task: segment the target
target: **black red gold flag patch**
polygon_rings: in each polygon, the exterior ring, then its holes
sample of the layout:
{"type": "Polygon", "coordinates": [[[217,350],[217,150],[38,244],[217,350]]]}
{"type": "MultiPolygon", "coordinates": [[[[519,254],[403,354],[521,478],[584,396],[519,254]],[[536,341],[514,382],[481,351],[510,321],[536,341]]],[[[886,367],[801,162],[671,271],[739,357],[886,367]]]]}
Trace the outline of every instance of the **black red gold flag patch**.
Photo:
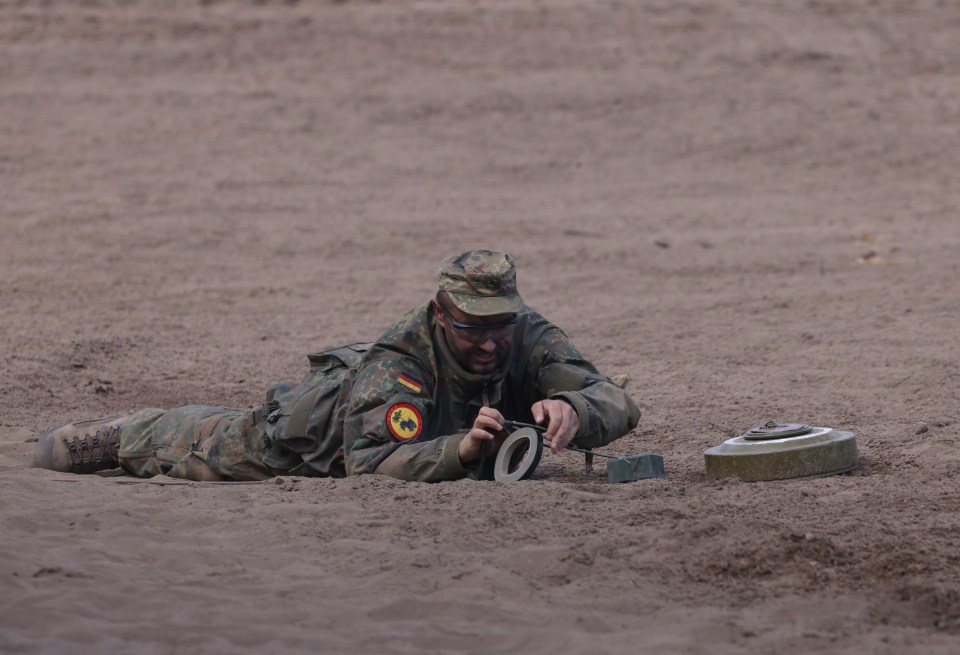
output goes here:
{"type": "Polygon", "coordinates": [[[397,381],[402,385],[413,391],[415,393],[419,393],[423,388],[423,384],[417,380],[405,374],[401,374],[397,377],[397,381]]]}

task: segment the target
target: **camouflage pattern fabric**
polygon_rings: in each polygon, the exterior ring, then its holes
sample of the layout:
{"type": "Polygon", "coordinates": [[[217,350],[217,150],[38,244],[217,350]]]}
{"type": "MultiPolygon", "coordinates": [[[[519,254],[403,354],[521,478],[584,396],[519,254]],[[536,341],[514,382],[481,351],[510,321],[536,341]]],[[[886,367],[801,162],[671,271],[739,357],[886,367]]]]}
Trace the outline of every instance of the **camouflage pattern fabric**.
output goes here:
{"type": "Polygon", "coordinates": [[[158,475],[195,480],[262,480],[279,474],[343,477],[342,416],[346,404],[341,400],[349,394],[351,377],[369,344],[355,344],[332,351],[309,355],[311,370],[297,386],[274,385],[268,393],[267,403],[247,410],[195,405],[168,410],[147,408],[128,417],[122,422],[119,455],[121,466],[132,475],[145,478],[158,475]]]}
{"type": "Polygon", "coordinates": [[[345,477],[342,429],[346,400],[350,394],[353,375],[372,343],[356,343],[323,353],[309,355],[311,370],[298,385],[276,396],[275,401],[280,407],[269,414],[263,427],[265,448],[263,455],[264,462],[272,468],[294,475],[345,477]]]}
{"type": "Polygon", "coordinates": [[[353,379],[343,426],[346,474],[379,473],[407,480],[435,481],[478,476],[475,467],[462,467],[457,453],[459,445],[486,400],[508,419],[532,423],[531,406],[538,400],[560,398],[570,403],[576,410],[582,427],[573,444],[589,448],[600,446],[628,433],[639,421],[640,411],[630,397],[607,377],[602,375],[571,343],[564,332],[527,307],[522,307],[505,369],[486,376],[463,371],[449,351],[438,326],[431,301],[404,315],[370,350],[353,379]],[[407,408],[422,421],[421,431],[415,439],[403,439],[391,427],[391,417],[396,408],[407,408]]]}
{"type": "Polygon", "coordinates": [[[135,476],[148,477],[159,474],[197,480],[258,480],[279,474],[339,477],[373,472],[407,480],[436,481],[479,476],[476,466],[462,466],[458,454],[459,444],[486,401],[510,420],[532,422],[531,405],[546,398],[563,398],[576,409],[582,427],[574,443],[581,447],[599,447],[629,432],[639,421],[639,410],[627,394],[583,357],[561,330],[524,306],[514,330],[506,368],[488,376],[465,372],[449,351],[429,301],[404,315],[376,344],[357,344],[310,357],[312,369],[297,386],[281,385],[269,392],[266,404],[247,410],[192,405],[171,410],[145,409],[124,420],[119,454],[122,467],[135,476]]]}
{"type": "Polygon", "coordinates": [[[128,473],[140,477],[151,477],[162,474],[177,478],[196,480],[260,480],[269,478],[274,474],[261,460],[262,442],[256,412],[209,406],[185,406],[173,410],[145,409],[129,416],[122,424],[119,453],[120,464],[128,473]]]}
{"type": "Polygon", "coordinates": [[[510,254],[485,250],[474,250],[447,258],[440,264],[439,287],[459,309],[473,316],[486,316],[519,312],[523,306],[523,301],[517,289],[515,261],[510,254]]]}

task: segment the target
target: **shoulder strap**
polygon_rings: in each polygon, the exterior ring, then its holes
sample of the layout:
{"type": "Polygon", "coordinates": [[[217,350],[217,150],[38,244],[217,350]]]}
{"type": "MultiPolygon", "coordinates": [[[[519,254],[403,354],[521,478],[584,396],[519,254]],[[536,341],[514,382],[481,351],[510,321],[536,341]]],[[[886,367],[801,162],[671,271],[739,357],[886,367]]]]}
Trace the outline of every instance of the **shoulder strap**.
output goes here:
{"type": "Polygon", "coordinates": [[[348,368],[356,368],[360,363],[363,357],[366,353],[374,344],[374,342],[362,342],[344,346],[331,350],[319,353],[312,353],[308,355],[312,370],[324,369],[328,369],[338,365],[346,366],[348,368]]]}

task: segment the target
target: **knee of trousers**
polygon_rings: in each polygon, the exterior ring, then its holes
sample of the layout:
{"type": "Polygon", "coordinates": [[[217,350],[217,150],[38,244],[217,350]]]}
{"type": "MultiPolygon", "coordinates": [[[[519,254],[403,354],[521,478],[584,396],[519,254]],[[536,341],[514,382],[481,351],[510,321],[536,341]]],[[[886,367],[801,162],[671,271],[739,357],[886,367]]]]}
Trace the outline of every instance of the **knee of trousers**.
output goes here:
{"type": "Polygon", "coordinates": [[[208,461],[207,454],[217,445],[218,437],[243,414],[238,410],[207,406],[187,406],[171,410],[149,409],[136,412],[123,426],[119,453],[120,464],[128,473],[140,477],[149,477],[161,475],[197,480],[219,480],[225,477],[208,461]]]}
{"type": "Polygon", "coordinates": [[[202,452],[191,452],[184,456],[166,471],[167,476],[174,478],[197,481],[222,481],[225,479],[208,464],[202,452]]]}

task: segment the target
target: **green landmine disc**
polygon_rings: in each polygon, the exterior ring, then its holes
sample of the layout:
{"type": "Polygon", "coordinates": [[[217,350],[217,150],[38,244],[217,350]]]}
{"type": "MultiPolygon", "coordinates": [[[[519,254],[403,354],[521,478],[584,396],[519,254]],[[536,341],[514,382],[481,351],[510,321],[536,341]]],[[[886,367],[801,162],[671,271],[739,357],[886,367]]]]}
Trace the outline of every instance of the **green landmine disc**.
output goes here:
{"type": "MultiPolygon", "coordinates": [[[[713,478],[737,477],[746,482],[780,480],[800,477],[833,475],[854,470],[858,464],[857,449],[854,433],[838,431],[824,427],[812,427],[807,431],[791,436],[768,436],[758,439],[756,435],[747,434],[727,440],[719,446],[708,449],[704,452],[707,476],[713,478]]],[[[785,432],[797,431],[799,424],[784,424],[791,428],[785,432]]]]}

